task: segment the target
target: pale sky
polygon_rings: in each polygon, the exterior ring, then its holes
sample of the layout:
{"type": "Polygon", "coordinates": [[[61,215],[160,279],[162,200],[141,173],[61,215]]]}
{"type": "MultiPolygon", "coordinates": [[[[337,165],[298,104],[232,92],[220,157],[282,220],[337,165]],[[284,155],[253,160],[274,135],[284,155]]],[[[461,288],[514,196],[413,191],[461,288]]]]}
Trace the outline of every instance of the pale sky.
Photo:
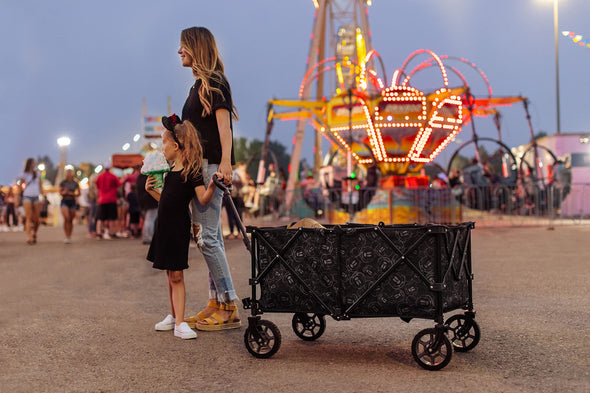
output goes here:
{"type": "MultiPolygon", "coordinates": [[[[295,99],[304,73],[315,9],[312,0],[170,0],[164,1],[0,0],[0,118],[2,141],[0,149],[0,184],[11,182],[21,172],[25,158],[48,154],[56,164],[59,158],[58,137],[66,135],[72,139],[67,161],[76,164],[85,161],[102,163],[140,132],[143,97],[147,100],[148,115],[166,115],[167,96],[171,96],[173,112],[180,113],[193,79],[190,70],[182,67],[177,52],[181,29],[197,25],[208,27],[217,38],[240,117],[234,128],[235,136],[262,139],[265,133],[266,101],[273,98],[295,99]]],[[[555,133],[556,126],[553,0],[374,0],[369,14],[374,46],[384,61],[388,79],[413,51],[426,47],[438,54],[468,58],[485,72],[496,95],[521,95],[529,97],[534,130],[555,133]]],[[[590,132],[590,49],[578,46],[559,34],[559,47],[562,132],[590,132]]],[[[559,31],[569,30],[590,38],[590,0],[559,0],[559,31]]],[[[522,106],[503,109],[503,138],[510,147],[528,142],[528,130],[522,106]]],[[[291,148],[295,122],[276,124],[272,138],[291,148]]],[[[496,132],[491,119],[477,119],[479,135],[495,137],[496,132]]],[[[477,76],[464,69],[475,95],[486,92],[477,76]]],[[[311,158],[312,130],[307,128],[304,157],[311,158]]],[[[457,136],[461,140],[470,140],[470,129],[466,128],[457,136]]],[[[442,87],[434,86],[419,86],[427,91],[442,87]]]]}

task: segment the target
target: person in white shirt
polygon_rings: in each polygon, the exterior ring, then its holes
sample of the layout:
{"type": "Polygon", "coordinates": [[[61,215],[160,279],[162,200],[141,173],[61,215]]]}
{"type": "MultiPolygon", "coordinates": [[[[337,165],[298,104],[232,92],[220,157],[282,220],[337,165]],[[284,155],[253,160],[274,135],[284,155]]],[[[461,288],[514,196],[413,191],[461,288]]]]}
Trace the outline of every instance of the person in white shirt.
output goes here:
{"type": "Polygon", "coordinates": [[[27,158],[25,165],[24,172],[20,175],[19,179],[23,184],[22,200],[25,213],[25,230],[27,237],[27,243],[31,245],[36,244],[37,240],[37,233],[40,222],[40,214],[42,203],[43,189],[41,175],[36,167],[38,162],[33,158],[27,158]]]}

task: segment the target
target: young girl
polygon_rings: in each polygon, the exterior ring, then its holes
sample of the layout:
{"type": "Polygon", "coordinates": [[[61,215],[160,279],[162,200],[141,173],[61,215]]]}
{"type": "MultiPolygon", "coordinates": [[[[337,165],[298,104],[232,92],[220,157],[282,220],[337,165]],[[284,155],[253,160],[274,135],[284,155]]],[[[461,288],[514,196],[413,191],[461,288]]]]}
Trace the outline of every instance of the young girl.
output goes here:
{"type": "Polygon", "coordinates": [[[167,175],[161,193],[154,189],[155,177],[150,176],[146,182],[145,190],[159,202],[157,226],[146,258],[153,263],[154,268],[167,271],[169,295],[172,312],[163,320],[155,325],[156,330],[161,331],[174,329],[174,335],[183,339],[196,339],[197,335],[184,320],[185,300],[185,290],[183,270],[188,268],[188,254],[190,235],[191,218],[188,204],[195,195],[201,204],[207,205],[211,199],[216,188],[212,180],[206,189],[202,177],[202,149],[196,129],[189,121],[181,122],[176,115],[163,118],[162,122],[166,129],[162,136],[162,149],[166,159],[174,162],[171,170],[167,175]]]}

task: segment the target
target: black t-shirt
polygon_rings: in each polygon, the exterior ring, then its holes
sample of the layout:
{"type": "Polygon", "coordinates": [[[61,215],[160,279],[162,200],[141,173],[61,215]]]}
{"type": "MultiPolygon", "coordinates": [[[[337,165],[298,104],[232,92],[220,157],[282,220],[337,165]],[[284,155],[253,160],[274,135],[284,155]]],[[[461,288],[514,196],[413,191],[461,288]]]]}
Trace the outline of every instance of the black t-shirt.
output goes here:
{"type": "MultiPolygon", "coordinates": [[[[222,94],[212,90],[211,111],[209,115],[202,117],[203,110],[203,106],[200,101],[198,91],[202,83],[200,79],[196,81],[189,91],[189,95],[184,105],[182,112],[182,120],[189,120],[195,127],[199,133],[200,138],[203,151],[203,158],[208,160],[208,164],[221,164],[222,151],[218,126],[215,112],[217,109],[224,108],[230,112],[230,127],[233,136],[233,129],[231,116],[232,108],[232,101],[229,84],[224,76],[222,84],[215,80],[210,80],[210,86],[214,88],[218,88],[222,94]]],[[[231,164],[235,165],[233,142],[232,141],[231,158],[231,164]]]]}
{"type": "MultiPolygon", "coordinates": [[[[79,190],[79,183],[73,180],[63,180],[60,184],[59,186],[67,191],[74,193],[78,188],[79,190]]],[[[62,195],[62,199],[65,200],[74,200],[77,198],[73,195],[69,194],[65,195],[62,195]]]]}

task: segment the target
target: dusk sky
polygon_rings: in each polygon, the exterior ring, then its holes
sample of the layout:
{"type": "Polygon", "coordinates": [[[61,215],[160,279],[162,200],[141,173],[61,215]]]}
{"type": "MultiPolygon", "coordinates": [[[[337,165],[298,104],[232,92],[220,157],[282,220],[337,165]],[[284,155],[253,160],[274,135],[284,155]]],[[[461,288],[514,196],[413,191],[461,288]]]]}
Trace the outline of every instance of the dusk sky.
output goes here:
{"type": "MultiPolygon", "coordinates": [[[[196,25],[208,27],[216,37],[240,117],[234,128],[235,137],[264,138],[267,100],[274,98],[295,99],[304,73],[315,9],[312,0],[170,0],[164,1],[0,0],[0,68],[0,124],[3,142],[0,149],[0,184],[8,184],[21,172],[25,158],[48,154],[57,165],[60,156],[56,138],[66,135],[72,138],[67,160],[74,164],[86,161],[97,164],[103,162],[141,131],[142,99],[146,98],[148,115],[159,116],[167,114],[167,96],[171,97],[173,112],[180,113],[193,79],[190,69],[182,68],[177,52],[181,29],[196,25]]],[[[529,98],[534,131],[556,132],[553,0],[374,0],[369,12],[374,47],[383,58],[389,82],[393,73],[413,51],[424,47],[442,55],[463,57],[472,61],[485,72],[496,96],[521,95],[529,98]]],[[[590,49],[579,46],[560,34],[559,45],[562,132],[590,132],[590,49]]],[[[573,31],[590,39],[590,0],[559,0],[559,31],[573,31]]],[[[510,147],[528,142],[528,130],[521,104],[503,110],[503,138],[510,147]]],[[[296,127],[294,122],[283,122],[275,126],[272,138],[290,148],[296,127]]],[[[495,138],[496,132],[491,119],[477,119],[478,134],[495,138]]],[[[464,69],[475,95],[485,95],[485,89],[475,73],[464,69]]],[[[311,158],[312,129],[307,127],[304,157],[311,158]]],[[[457,136],[461,140],[470,140],[470,130],[466,128],[457,136]]],[[[420,86],[427,91],[441,85],[420,86]]]]}

